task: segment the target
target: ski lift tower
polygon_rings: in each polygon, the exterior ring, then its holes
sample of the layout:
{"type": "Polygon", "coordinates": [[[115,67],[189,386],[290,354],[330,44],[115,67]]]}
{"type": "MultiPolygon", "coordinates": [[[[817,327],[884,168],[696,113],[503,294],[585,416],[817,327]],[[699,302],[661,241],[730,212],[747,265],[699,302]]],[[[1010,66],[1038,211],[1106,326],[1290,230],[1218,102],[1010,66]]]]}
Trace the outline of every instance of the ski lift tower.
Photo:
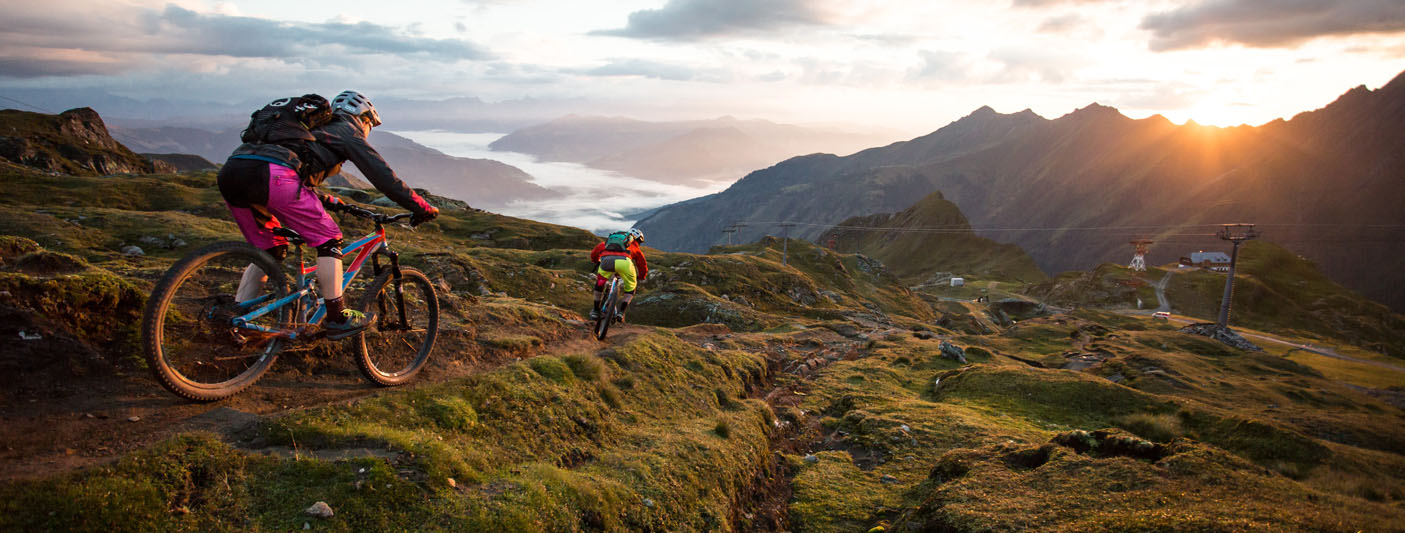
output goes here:
{"type": "Polygon", "coordinates": [[[1255,229],[1253,224],[1223,224],[1216,234],[1220,239],[1232,242],[1233,246],[1230,264],[1217,323],[1220,327],[1226,327],[1231,308],[1233,284],[1237,261],[1237,253],[1240,245],[1245,241],[1253,239],[1259,236],[1255,229]]]}
{"type": "Polygon", "coordinates": [[[1147,239],[1137,239],[1129,242],[1135,247],[1134,256],[1129,266],[1130,270],[1146,272],[1145,256],[1149,251],[1149,246],[1155,242],[1147,239]]]}

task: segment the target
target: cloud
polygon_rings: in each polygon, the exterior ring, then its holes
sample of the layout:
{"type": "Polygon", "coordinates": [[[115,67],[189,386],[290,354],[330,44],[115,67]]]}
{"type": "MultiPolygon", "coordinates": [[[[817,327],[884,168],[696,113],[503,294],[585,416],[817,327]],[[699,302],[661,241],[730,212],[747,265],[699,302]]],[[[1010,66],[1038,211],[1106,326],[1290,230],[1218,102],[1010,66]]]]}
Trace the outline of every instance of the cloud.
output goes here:
{"type": "Polygon", "coordinates": [[[711,73],[705,76],[701,72],[689,67],[641,59],[630,59],[612,59],[607,64],[597,67],[586,69],[578,69],[571,72],[595,76],[617,76],[640,77],[671,81],[690,81],[716,77],[716,73],[711,73]]]}
{"type": "Polygon", "coordinates": [[[486,49],[465,40],[424,38],[390,27],[364,22],[289,23],[244,16],[200,13],[171,4],[160,10],[119,5],[90,6],[93,13],[76,13],[73,8],[50,9],[43,4],[23,5],[15,4],[0,7],[0,40],[0,60],[18,70],[0,69],[0,77],[104,75],[128,69],[146,68],[163,60],[175,64],[197,64],[209,69],[209,61],[190,61],[193,56],[232,58],[266,58],[292,62],[310,62],[345,65],[357,64],[362,56],[380,54],[417,57],[438,61],[479,60],[491,57],[486,49]],[[60,56],[62,51],[104,56],[102,61],[76,60],[60,56]]]}
{"type": "Polygon", "coordinates": [[[94,59],[51,57],[0,57],[0,71],[4,77],[21,78],[38,78],[50,76],[110,75],[121,74],[127,70],[125,66],[117,62],[94,59]]]}
{"type": "Polygon", "coordinates": [[[669,0],[662,8],[631,12],[625,28],[595,31],[591,34],[649,39],[689,41],[721,36],[758,33],[770,30],[802,26],[821,26],[833,24],[839,20],[837,12],[826,7],[824,2],[801,0],[669,0]]]}
{"type": "Polygon", "coordinates": [[[1079,56],[1049,48],[1039,48],[1022,47],[1018,48],[1004,48],[990,51],[989,58],[1003,65],[1003,69],[990,81],[1003,83],[1012,82],[1034,81],[1060,83],[1070,79],[1071,75],[1086,64],[1087,60],[1079,56]]]}
{"type": "Polygon", "coordinates": [[[919,65],[908,72],[907,79],[912,80],[935,81],[958,81],[968,77],[968,59],[963,55],[947,51],[918,50],[921,61],[919,65]]]}
{"type": "Polygon", "coordinates": [[[1037,29],[1038,32],[1045,33],[1068,33],[1084,25],[1088,21],[1083,17],[1076,14],[1066,14],[1045,19],[1037,29]]]}
{"type": "Polygon", "coordinates": [[[1044,8],[1064,4],[1086,4],[1103,3],[1111,0],[1013,0],[1011,6],[1019,8],[1044,8]]]}
{"type": "Polygon", "coordinates": [[[1166,12],[1151,14],[1144,18],[1140,27],[1152,32],[1151,51],[1164,51],[1207,46],[1217,42],[1237,43],[1255,47],[1276,47],[1287,46],[1320,36],[1368,33],[1389,33],[1405,31],[1405,3],[1400,0],[1206,0],[1166,12]]]}

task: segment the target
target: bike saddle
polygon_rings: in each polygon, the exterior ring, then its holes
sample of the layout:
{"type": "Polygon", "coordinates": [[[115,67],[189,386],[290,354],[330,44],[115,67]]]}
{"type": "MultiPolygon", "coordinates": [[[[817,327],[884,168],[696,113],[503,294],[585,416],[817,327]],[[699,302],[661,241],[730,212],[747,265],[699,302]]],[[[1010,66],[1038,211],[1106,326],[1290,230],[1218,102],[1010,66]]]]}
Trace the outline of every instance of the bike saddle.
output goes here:
{"type": "Polygon", "coordinates": [[[287,238],[290,244],[303,244],[305,241],[298,232],[289,228],[279,226],[272,229],[272,233],[277,236],[287,238]]]}

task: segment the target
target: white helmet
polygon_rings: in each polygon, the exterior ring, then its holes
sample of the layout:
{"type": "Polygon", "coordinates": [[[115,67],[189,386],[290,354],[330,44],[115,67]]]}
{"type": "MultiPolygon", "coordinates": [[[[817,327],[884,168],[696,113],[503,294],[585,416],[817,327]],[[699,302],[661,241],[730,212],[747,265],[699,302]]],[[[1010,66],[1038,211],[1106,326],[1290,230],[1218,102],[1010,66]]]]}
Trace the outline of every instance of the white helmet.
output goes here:
{"type": "Polygon", "coordinates": [[[359,92],[348,90],[337,95],[332,101],[332,109],[337,112],[341,112],[355,116],[362,117],[373,127],[380,125],[381,121],[375,108],[368,98],[359,92]]]}
{"type": "Polygon", "coordinates": [[[629,235],[634,238],[637,242],[641,243],[645,242],[644,236],[641,230],[637,228],[631,228],[629,231],[629,235]]]}

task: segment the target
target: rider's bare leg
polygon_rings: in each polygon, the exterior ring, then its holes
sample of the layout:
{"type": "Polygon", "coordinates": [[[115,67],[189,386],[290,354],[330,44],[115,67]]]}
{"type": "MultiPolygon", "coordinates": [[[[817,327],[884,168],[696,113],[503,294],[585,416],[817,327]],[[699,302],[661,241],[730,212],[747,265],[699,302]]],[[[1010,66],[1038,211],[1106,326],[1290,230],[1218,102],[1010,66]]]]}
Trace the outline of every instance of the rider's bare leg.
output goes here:
{"type": "Polygon", "coordinates": [[[342,298],[342,288],[341,283],[343,275],[343,265],[341,257],[319,256],[317,260],[317,267],[316,276],[321,294],[327,307],[327,314],[328,320],[338,323],[344,322],[345,318],[342,313],[345,309],[345,304],[342,298]]]}
{"type": "Polygon", "coordinates": [[[267,280],[267,275],[257,266],[251,263],[245,268],[235,296],[235,301],[241,303],[256,298],[262,291],[267,280]]]}

